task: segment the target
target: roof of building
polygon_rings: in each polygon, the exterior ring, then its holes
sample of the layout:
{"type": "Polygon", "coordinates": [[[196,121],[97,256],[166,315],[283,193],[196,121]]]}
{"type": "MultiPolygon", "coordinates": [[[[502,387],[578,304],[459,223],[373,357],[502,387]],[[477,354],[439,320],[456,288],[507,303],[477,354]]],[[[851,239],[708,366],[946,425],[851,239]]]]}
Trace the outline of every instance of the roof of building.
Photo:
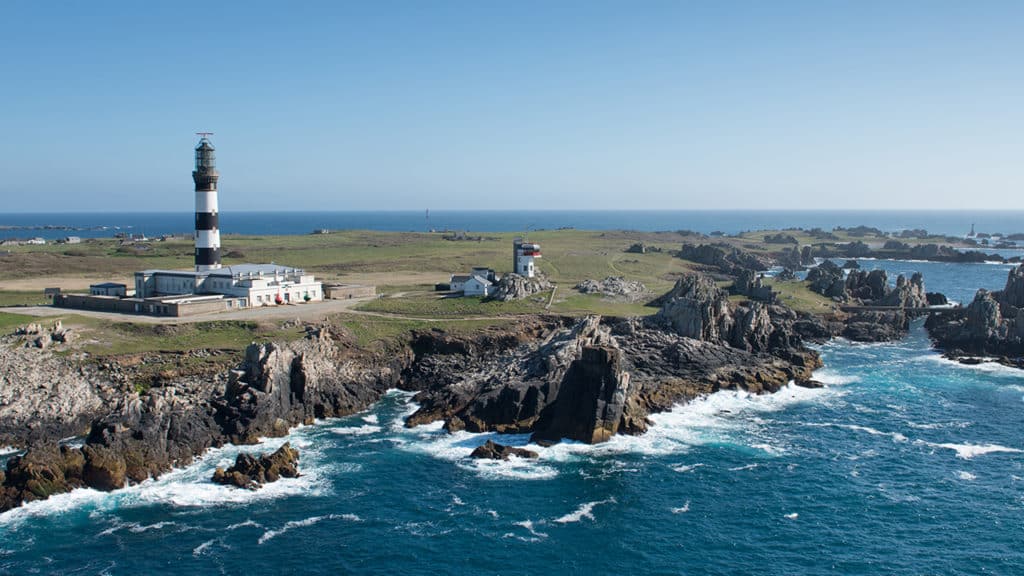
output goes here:
{"type": "Polygon", "coordinates": [[[151,269],[138,272],[136,274],[152,275],[157,274],[196,277],[216,276],[255,275],[263,274],[272,276],[276,273],[281,275],[290,274],[304,275],[304,269],[271,264],[250,264],[246,263],[223,267],[219,269],[202,271],[184,270],[151,269]]]}
{"type": "Polygon", "coordinates": [[[139,271],[134,274],[139,275],[139,274],[148,275],[153,275],[158,274],[197,277],[202,277],[208,275],[207,272],[202,272],[191,270],[179,270],[157,269],[146,269],[148,270],[139,271]]]}
{"type": "Polygon", "coordinates": [[[210,276],[221,276],[246,275],[250,274],[254,275],[295,274],[302,274],[305,272],[300,268],[289,267],[273,264],[251,264],[248,263],[222,267],[223,268],[207,271],[210,276]]]}
{"type": "Polygon", "coordinates": [[[469,275],[452,275],[450,281],[453,282],[460,282],[464,283],[473,277],[469,275]]]}
{"type": "Polygon", "coordinates": [[[485,286],[487,286],[492,285],[492,283],[488,278],[480,276],[481,275],[473,275],[472,278],[473,279],[477,281],[481,284],[485,286]]]}
{"type": "Polygon", "coordinates": [[[123,283],[107,282],[103,282],[105,283],[91,284],[90,287],[93,288],[124,288],[127,286],[123,283]]]}

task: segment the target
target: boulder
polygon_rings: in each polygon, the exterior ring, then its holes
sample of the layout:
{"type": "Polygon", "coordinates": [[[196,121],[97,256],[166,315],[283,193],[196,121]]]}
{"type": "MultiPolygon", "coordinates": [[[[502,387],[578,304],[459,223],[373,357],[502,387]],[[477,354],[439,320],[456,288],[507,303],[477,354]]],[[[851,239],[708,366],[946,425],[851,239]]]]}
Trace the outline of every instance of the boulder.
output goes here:
{"type": "Polygon", "coordinates": [[[539,457],[538,453],[530,450],[502,445],[496,443],[491,440],[487,440],[485,444],[481,445],[474,449],[470,456],[479,459],[507,460],[511,457],[534,459],[539,457]]]}
{"type": "Polygon", "coordinates": [[[274,482],[283,477],[288,478],[295,478],[299,476],[298,468],[299,452],[291,447],[289,443],[285,443],[276,451],[269,455],[262,454],[258,456],[242,453],[237,456],[235,464],[226,470],[219,468],[215,470],[212,480],[216,483],[250,489],[257,489],[266,483],[274,482]]]}

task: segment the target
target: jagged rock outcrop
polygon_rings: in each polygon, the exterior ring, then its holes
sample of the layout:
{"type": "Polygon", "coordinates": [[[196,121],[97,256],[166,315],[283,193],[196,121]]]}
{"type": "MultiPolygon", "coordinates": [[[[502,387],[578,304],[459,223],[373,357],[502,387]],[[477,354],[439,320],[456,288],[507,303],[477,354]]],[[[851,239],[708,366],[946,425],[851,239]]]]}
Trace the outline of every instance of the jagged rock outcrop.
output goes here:
{"type": "Polygon", "coordinates": [[[930,316],[925,326],[936,347],[943,349],[947,356],[958,359],[983,356],[995,357],[1005,364],[1024,368],[1024,305],[1024,266],[1018,266],[1009,272],[1005,287],[1002,291],[991,292],[984,289],[978,290],[972,302],[964,309],[956,309],[930,316]]]}
{"type": "Polygon", "coordinates": [[[839,267],[828,259],[808,273],[809,289],[839,302],[877,306],[911,308],[923,308],[929,306],[922,274],[917,272],[908,280],[902,275],[897,277],[895,289],[889,285],[886,271],[878,269],[868,271],[857,268],[848,269],[839,267]]]}
{"type": "MultiPolygon", "coordinates": [[[[579,321],[572,326],[550,325],[533,327],[545,332],[539,341],[523,340],[521,344],[502,349],[491,349],[480,356],[460,353],[450,345],[442,348],[456,352],[423,359],[415,364],[408,375],[410,385],[422,384],[426,389],[415,397],[422,407],[406,421],[411,426],[443,418],[448,430],[491,431],[511,433],[534,432],[538,437],[555,439],[565,437],[588,442],[601,441],[617,431],[626,407],[629,379],[620,369],[621,357],[607,327],[601,325],[600,317],[592,316],[579,321]]],[[[471,345],[461,348],[466,351],[477,350],[478,346],[471,345]]]]}
{"type": "Polygon", "coordinates": [[[711,279],[702,275],[688,275],[679,279],[671,291],[656,301],[662,305],[656,317],[680,336],[711,342],[751,351],[765,351],[769,349],[772,336],[777,327],[773,325],[768,306],[758,302],[751,302],[746,305],[732,305],[725,291],[717,287],[711,279]]]}
{"type": "Polygon", "coordinates": [[[881,298],[875,301],[875,305],[886,306],[893,306],[905,308],[926,308],[929,304],[925,289],[922,274],[918,272],[913,274],[909,281],[902,275],[898,275],[895,288],[890,291],[881,298]]]}
{"type": "Polygon", "coordinates": [[[873,303],[878,302],[885,298],[891,289],[888,284],[888,276],[885,270],[878,269],[869,271],[861,270],[851,270],[846,279],[844,300],[855,300],[865,303],[873,303]]]}
{"type": "Polygon", "coordinates": [[[641,282],[628,280],[620,276],[609,276],[602,280],[587,279],[579,283],[575,288],[580,292],[586,294],[600,294],[608,298],[622,301],[635,302],[643,300],[649,297],[650,293],[645,285],[641,282]]]}
{"type": "Polygon", "coordinates": [[[57,448],[43,443],[20,458],[10,459],[0,492],[0,511],[24,502],[29,494],[51,494],[82,486],[108,491],[158,475],[175,466],[186,465],[208,449],[228,442],[253,443],[260,437],[285,435],[290,427],[320,417],[344,416],[365,408],[382,396],[385,390],[399,385],[401,374],[413,356],[411,350],[382,358],[343,354],[325,330],[319,330],[300,340],[285,344],[252,344],[240,369],[232,372],[230,377],[212,378],[199,377],[179,379],[171,386],[154,387],[144,394],[124,392],[107,414],[94,420],[83,448],[57,448]],[[65,461],[81,462],[81,466],[68,466],[65,461]]]}
{"type": "Polygon", "coordinates": [[[509,273],[502,276],[498,283],[496,290],[491,296],[492,300],[507,301],[524,299],[535,294],[551,290],[553,286],[542,273],[538,273],[535,277],[529,278],[513,273],[509,273]]]}
{"type": "Polygon", "coordinates": [[[255,456],[243,452],[237,456],[235,464],[227,469],[217,468],[214,473],[212,479],[216,483],[254,490],[260,488],[263,484],[275,482],[281,478],[295,478],[300,476],[298,469],[299,451],[291,447],[290,443],[286,443],[270,455],[262,454],[255,456]]]}
{"type": "Polygon", "coordinates": [[[229,442],[244,444],[253,443],[261,436],[282,436],[294,425],[318,418],[340,417],[356,412],[378,400],[387,389],[398,386],[402,369],[411,359],[411,353],[398,354],[389,364],[372,368],[342,355],[332,340],[327,330],[323,329],[304,339],[283,345],[272,343],[252,345],[246,350],[245,359],[240,369],[229,376],[223,399],[217,403],[217,421],[222,423],[229,442]]]}
{"type": "Polygon", "coordinates": [[[772,290],[771,287],[764,284],[764,274],[744,269],[738,275],[730,287],[729,291],[733,294],[746,296],[756,301],[768,303],[774,303],[777,298],[777,293],[772,290]]]}
{"type": "Polygon", "coordinates": [[[480,459],[507,460],[511,457],[534,459],[539,457],[538,453],[530,450],[502,445],[496,443],[491,440],[487,440],[485,444],[478,446],[470,455],[470,457],[480,459]]]}
{"type": "Polygon", "coordinates": [[[741,250],[724,243],[719,244],[683,244],[679,254],[680,258],[713,267],[726,274],[734,275],[744,268],[758,271],[767,270],[776,263],[771,257],[741,250]]]}
{"type": "Polygon", "coordinates": [[[809,289],[821,295],[841,301],[845,299],[846,295],[846,282],[843,270],[836,265],[830,260],[825,260],[819,265],[810,270],[806,278],[809,284],[809,289]]]}
{"type": "Polygon", "coordinates": [[[1002,292],[1000,300],[1010,307],[1017,308],[1024,308],[1024,266],[1019,266],[1010,270],[1005,288],[1002,292]]]}

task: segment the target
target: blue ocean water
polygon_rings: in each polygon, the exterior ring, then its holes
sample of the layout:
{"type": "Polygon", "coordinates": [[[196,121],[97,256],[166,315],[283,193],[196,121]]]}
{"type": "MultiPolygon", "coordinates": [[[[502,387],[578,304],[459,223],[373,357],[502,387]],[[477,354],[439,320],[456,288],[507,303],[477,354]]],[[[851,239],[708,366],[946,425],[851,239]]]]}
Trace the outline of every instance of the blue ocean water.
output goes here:
{"type": "MultiPolygon", "coordinates": [[[[428,220],[426,211],[292,212],[251,212],[234,210],[223,205],[219,223],[224,234],[271,235],[307,234],[320,228],[395,231],[459,230],[505,232],[571,227],[582,229],[621,229],[645,231],[691,230],[704,233],[719,231],[730,234],[742,231],[794,227],[831,229],[836,226],[873,226],[888,232],[919,228],[935,233],[960,236],[967,234],[974,223],[978,232],[1011,234],[1024,231],[1024,211],[995,210],[991,211],[806,211],[790,210],[768,211],[735,210],[723,211],[688,211],[672,210],[650,211],[430,211],[428,220]]],[[[190,210],[177,213],[0,213],[0,238],[38,236],[51,239],[72,235],[83,237],[110,237],[119,232],[153,235],[192,233],[195,218],[190,210]],[[4,229],[11,226],[30,227],[56,226],[80,228],[76,232],[60,229],[4,229]]]]}
{"type": "MultiPolygon", "coordinates": [[[[401,417],[414,409],[409,395],[395,391],[366,412],[297,429],[288,438],[268,440],[259,448],[270,451],[286,440],[302,449],[301,478],[281,481],[251,493],[211,484],[213,467],[230,463],[239,449],[230,446],[210,452],[199,463],[144,484],[107,494],[84,489],[0,515],[0,574],[349,574],[543,574],[1024,574],[1024,373],[996,365],[960,366],[932,352],[922,328],[916,325],[907,339],[898,343],[862,345],[837,340],[820,348],[827,366],[815,375],[828,386],[817,390],[790,388],[764,397],[724,391],[656,416],[651,431],[640,437],[618,437],[598,447],[571,443],[541,449],[539,461],[479,462],[467,458],[473,447],[492,437],[505,444],[526,445],[528,437],[444,433],[437,425],[404,430],[401,417]]],[[[923,271],[928,287],[963,302],[979,287],[1001,288],[1009,265],[863,261],[893,272],[923,271]]]]}

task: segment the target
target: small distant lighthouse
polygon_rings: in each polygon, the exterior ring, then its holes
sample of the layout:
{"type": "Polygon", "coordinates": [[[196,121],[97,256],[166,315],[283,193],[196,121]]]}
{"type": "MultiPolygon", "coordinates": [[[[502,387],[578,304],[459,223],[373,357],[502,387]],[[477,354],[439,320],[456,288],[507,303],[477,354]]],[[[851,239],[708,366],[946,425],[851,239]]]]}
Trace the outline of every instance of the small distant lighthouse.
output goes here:
{"type": "Polygon", "coordinates": [[[219,174],[216,168],[215,149],[207,137],[213,133],[198,133],[201,138],[195,150],[195,169],[192,173],[195,185],[195,271],[206,271],[221,268],[217,189],[219,174]]]}
{"type": "Polygon", "coordinates": [[[514,272],[524,277],[530,278],[534,277],[536,272],[535,259],[542,257],[540,245],[538,244],[525,242],[523,238],[516,237],[513,244],[514,252],[514,272]]]}

